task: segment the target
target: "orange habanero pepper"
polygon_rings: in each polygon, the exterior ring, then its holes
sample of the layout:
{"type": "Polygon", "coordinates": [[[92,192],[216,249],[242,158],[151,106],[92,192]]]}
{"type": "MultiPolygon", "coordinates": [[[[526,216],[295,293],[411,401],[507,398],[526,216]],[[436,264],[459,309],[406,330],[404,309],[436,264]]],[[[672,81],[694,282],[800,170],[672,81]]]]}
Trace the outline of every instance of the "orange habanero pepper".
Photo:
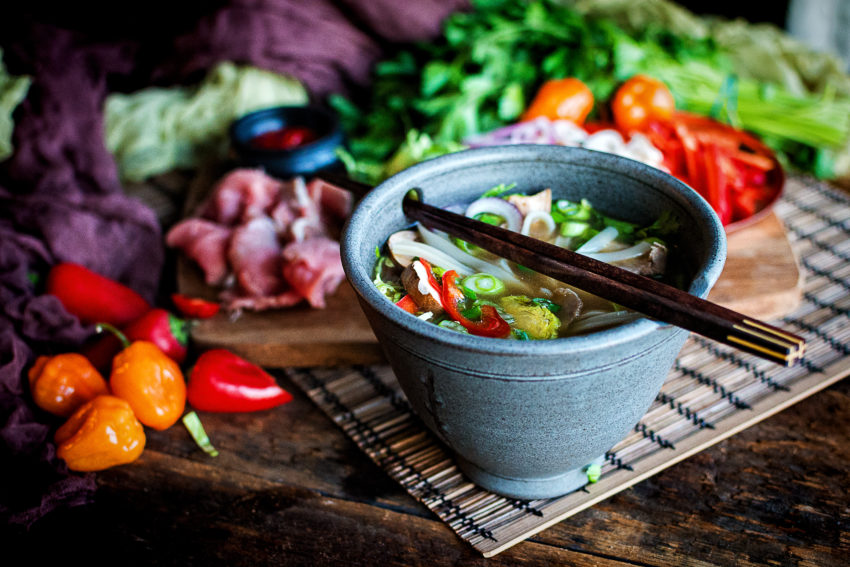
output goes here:
{"type": "Polygon", "coordinates": [[[111,395],[100,395],[82,405],[55,433],[54,439],[57,444],[57,456],[65,461],[69,469],[82,472],[103,470],[115,466],[135,461],[143,451],[146,441],[143,427],[126,401],[111,395]]]}
{"type": "Polygon", "coordinates": [[[58,416],[69,417],[83,404],[99,395],[108,394],[107,382],[87,358],[77,353],[66,353],[53,356],[39,356],[28,372],[29,385],[35,404],[43,410],[58,416]]]}
{"type": "Polygon", "coordinates": [[[120,337],[125,348],[115,356],[109,382],[112,393],[128,402],[141,423],[157,430],[165,430],[179,420],[185,408],[187,396],[187,389],[185,379],[178,363],[166,355],[160,348],[150,341],[138,340],[131,343],[119,330],[103,325],[120,337]]]}

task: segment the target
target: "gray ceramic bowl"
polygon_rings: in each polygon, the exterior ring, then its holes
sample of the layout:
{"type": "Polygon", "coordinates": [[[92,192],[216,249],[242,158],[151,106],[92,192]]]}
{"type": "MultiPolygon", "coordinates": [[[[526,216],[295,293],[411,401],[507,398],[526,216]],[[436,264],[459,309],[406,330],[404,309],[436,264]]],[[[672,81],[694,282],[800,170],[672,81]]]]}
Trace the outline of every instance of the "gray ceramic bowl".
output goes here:
{"type": "Polygon", "coordinates": [[[393,305],[371,283],[376,250],[390,234],[410,224],[400,209],[403,196],[412,187],[421,187],[425,203],[442,206],[468,202],[499,183],[517,183],[517,191],[532,192],[551,187],[556,198],[589,199],[595,207],[612,216],[647,223],[668,209],[680,220],[681,232],[676,239],[691,282],[688,292],[704,298],[721,273],[726,253],[725,233],[715,213],[697,193],[668,174],[631,160],[590,150],[554,146],[522,145],[468,150],[423,162],[386,180],[360,201],[346,227],[342,243],[343,267],[388,360],[416,414],[454,453],[461,469],[479,486],[507,496],[528,499],[559,496],[586,484],[586,466],[602,460],[605,453],[630,432],[654,400],[688,335],[685,330],[645,319],[589,335],[544,341],[519,341],[485,338],[457,333],[420,320],[393,305]]]}

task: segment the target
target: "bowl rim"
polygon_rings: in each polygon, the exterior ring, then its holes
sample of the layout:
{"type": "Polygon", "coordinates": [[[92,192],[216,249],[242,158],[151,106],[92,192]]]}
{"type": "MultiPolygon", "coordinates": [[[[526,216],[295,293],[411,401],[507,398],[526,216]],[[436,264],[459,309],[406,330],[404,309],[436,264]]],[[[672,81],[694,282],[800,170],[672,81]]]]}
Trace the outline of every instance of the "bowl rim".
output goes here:
{"type": "Polygon", "coordinates": [[[376,289],[372,281],[371,270],[358,265],[358,234],[368,230],[370,216],[397,193],[399,209],[405,191],[433,172],[440,173],[507,160],[520,162],[565,161],[604,170],[636,179],[642,183],[654,186],[690,210],[695,217],[701,218],[716,244],[705,259],[704,268],[692,281],[689,292],[704,298],[719,277],[726,259],[726,234],[719,218],[705,199],[689,186],[668,173],[640,162],[612,154],[578,147],[531,144],[514,144],[462,150],[420,162],[386,179],[369,192],[357,205],[346,223],[341,241],[342,264],[348,280],[359,297],[382,316],[409,332],[455,349],[505,356],[550,355],[606,348],[641,338],[661,328],[673,326],[645,318],[590,334],[535,341],[519,341],[488,338],[454,332],[420,320],[398,308],[376,289]]]}

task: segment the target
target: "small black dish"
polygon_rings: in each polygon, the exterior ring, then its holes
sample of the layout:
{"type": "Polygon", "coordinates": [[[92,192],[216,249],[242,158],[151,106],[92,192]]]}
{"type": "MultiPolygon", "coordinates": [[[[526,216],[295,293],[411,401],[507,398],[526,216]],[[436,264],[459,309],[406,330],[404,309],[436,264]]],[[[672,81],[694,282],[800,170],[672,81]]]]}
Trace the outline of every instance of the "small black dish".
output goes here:
{"type": "Polygon", "coordinates": [[[231,141],[240,162],[246,166],[260,167],[273,176],[286,178],[301,175],[308,175],[339,165],[339,158],[336,151],[343,144],[344,138],[342,130],[335,115],[325,109],[314,106],[280,106],[260,110],[247,114],[234,121],[230,128],[231,141]],[[259,136],[294,127],[303,127],[313,132],[315,136],[313,140],[289,149],[269,149],[256,146],[254,142],[259,136]]]}

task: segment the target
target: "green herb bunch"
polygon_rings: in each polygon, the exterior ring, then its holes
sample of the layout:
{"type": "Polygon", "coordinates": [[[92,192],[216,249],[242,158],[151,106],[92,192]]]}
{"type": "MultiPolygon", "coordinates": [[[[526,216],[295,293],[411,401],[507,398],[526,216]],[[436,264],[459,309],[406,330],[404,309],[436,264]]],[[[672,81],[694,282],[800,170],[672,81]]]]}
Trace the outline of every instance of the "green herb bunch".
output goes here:
{"type": "MultiPolygon", "coordinates": [[[[690,39],[651,25],[632,36],[607,19],[589,19],[565,5],[549,0],[474,0],[471,11],[454,14],[445,20],[443,35],[435,41],[415,44],[376,66],[374,81],[366,99],[356,103],[337,95],[328,100],[340,115],[349,137],[349,154],[344,157],[350,173],[362,181],[374,183],[389,172],[385,164],[405,145],[404,163],[460,149],[463,139],[516,121],[544,80],[575,76],[588,84],[598,102],[607,100],[620,81],[659,62],[669,65],[685,65],[695,59],[719,69],[729,66],[711,39],[690,39]]],[[[606,119],[604,105],[596,103],[595,118],[606,119]]]]}

